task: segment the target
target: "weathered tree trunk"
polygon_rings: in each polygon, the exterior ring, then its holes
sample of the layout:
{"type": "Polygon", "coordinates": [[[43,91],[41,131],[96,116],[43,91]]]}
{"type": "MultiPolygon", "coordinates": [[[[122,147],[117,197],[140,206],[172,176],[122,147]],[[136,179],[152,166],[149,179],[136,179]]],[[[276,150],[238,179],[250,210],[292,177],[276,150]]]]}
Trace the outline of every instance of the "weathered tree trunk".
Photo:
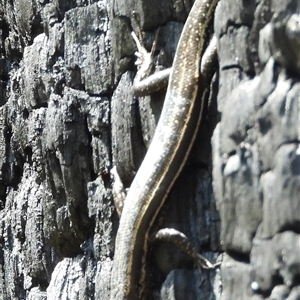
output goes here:
{"type": "MultiPolygon", "coordinates": [[[[135,45],[129,32],[137,27],[131,18],[132,11],[137,11],[144,34],[145,46],[150,50],[156,29],[160,28],[157,50],[157,64],[170,67],[182,28],[193,2],[186,0],[102,0],[58,0],[48,1],[26,0],[0,0],[0,182],[0,300],[23,299],[39,300],[46,299],[110,299],[110,275],[118,219],[112,200],[110,167],[116,165],[125,187],[129,186],[147,150],[163,105],[164,91],[142,98],[134,98],[130,87],[135,74],[134,59],[135,45]]],[[[189,159],[153,229],[172,227],[185,233],[201,253],[214,262],[223,250],[221,270],[212,271],[195,268],[191,260],[172,245],[149,240],[151,251],[147,257],[149,299],[279,299],[300,299],[300,156],[299,152],[300,126],[299,82],[300,64],[300,4],[298,0],[279,1],[275,0],[220,0],[215,13],[214,30],[218,40],[219,67],[208,92],[201,101],[208,100],[197,139],[189,159]]]]}
{"type": "Polygon", "coordinates": [[[298,299],[300,295],[299,279],[300,271],[300,201],[299,108],[300,34],[299,17],[300,1],[220,1],[216,14],[215,32],[219,38],[220,81],[218,99],[218,109],[221,114],[221,120],[214,132],[213,140],[214,189],[221,220],[221,242],[226,253],[222,265],[223,299],[298,299]]]}

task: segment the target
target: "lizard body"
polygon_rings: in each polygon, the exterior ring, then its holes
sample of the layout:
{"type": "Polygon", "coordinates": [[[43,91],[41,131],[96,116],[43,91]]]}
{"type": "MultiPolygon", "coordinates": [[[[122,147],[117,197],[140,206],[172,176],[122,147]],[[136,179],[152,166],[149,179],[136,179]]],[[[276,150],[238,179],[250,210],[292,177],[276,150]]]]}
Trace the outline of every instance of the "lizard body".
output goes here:
{"type": "Polygon", "coordinates": [[[183,167],[193,144],[200,123],[202,106],[201,101],[196,101],[199,77],[199,64],[203,50],[207,28],[218,0],[196,0],[183,29],[175,55],[164,104],[156,130],[146,155],[133,181],[126,198],[120,221],[115,244],[115,253],[111,277],[111,300],[142,299],[138,289],[139,283],[143,281],[143,268],[147,251],[148,241],[148,232],[151,227],[171,188],[183,167]]]}

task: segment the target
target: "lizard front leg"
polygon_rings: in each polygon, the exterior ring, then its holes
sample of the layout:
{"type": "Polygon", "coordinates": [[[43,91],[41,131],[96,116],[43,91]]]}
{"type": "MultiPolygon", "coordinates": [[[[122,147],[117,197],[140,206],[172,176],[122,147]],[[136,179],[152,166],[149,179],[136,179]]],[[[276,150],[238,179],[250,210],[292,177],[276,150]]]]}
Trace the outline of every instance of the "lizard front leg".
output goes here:
{"type": "MultiPolygon", "coordinates": [[[[135,96],[140,97],[150,95],[156,92],[158,92],[167,87],[170,75],[172,71],[172,67],[160,71],[150,75],[150,70],[154,68],[154,63],[153,54],[145,49],[134,32],[130,32],[137,46],[138,50],[135,54],[138,58],[135,64],[141,67],[140,68],[137,73],[133,82],[132,88],[135,96]]],[[[217,59],[217,40],[215,36],[213,36],[203,56],[201,63],[201,74],[209,80],[212,76],[212,66],[214,66],[217,59]]]]}

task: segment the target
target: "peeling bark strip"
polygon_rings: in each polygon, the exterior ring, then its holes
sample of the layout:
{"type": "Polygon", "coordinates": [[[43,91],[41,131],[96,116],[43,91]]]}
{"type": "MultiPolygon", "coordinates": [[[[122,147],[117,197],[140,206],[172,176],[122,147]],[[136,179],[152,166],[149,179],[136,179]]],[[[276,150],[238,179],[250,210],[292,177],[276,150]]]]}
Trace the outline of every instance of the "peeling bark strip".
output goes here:
{"type": "Polygon", "coordinates": [[[211,19],[218,0],[197,0],[194,5],[185,24],[177,47],[163,109],[151,144],[134,180],[131,185],[123,209],[115,244],[115,252],[111,280],[111,299],[140,299],[145,297],[145,273],[146,255],[148,251],[148,232],[151,227],[171,188],[182,169],[188,156],[196,136],[200,121],[203,104],[197,100],[199,73],[199,64],[207,35],[208,25],[211,19]]]}

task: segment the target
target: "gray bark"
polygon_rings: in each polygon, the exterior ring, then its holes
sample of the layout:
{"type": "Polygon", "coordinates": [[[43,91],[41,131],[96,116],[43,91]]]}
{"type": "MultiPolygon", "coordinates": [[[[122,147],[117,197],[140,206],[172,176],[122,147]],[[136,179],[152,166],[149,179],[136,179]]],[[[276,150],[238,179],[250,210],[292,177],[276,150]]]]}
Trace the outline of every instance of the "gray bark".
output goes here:
{"type": "MultiPolygon", "coordinates": [[[[0,300],[23,299],[109,299],[110,275],[118,219],[113,205],[109,169],[115,164],[125,186],[129,187],[150,142],[163,104],[164,92],[137,99],[132,96],[131,85],[135,74],[134,59],[135,46],[130,35],[132,28],[137,29],[131,18],[132,10],[137,11],[144,31],[146,47],[150,50],[156,28],[160,27],[156,64],[166,67],[171,65],[180,33],[193,1],[185,0],[124,1],[60,0],[47,1],[25,0],[0,0],[0,185],[0,300]]],[[[299,299],[300,295],[300,226],[299,91],[300,54],[299,17],[300,5],[297,0],[278,1],[272,0],[251,1],[220,0],[215,16],[214,30],[218,40],[219,68],[212,85],[212,93],[203,95],[209,100],[193,151],[153,229],[172,227],[185,233],[201,253],[214,262],[219,254],[224,251],[221,272],[196,269],[191,260],[172,245],[151,241],[151,251],[148,256],[149,299],[299,299]]]]}
{"type": "Polygon", "coordinates": [[[213,165],[214,189],[221,221],[221,242],[226,253],[224,257],[221,274],[223,281],[223,299],[299,299],[300,249],[299,239],[300,201],[299,117],[299,34],[299,1],[242,1],[220,1],[216,14],[215,31],[219,39],[220,82],[218,98],[218,108],[221,114],[221,120],[214,133],[212,141],[213,147],[213,165]]]}

